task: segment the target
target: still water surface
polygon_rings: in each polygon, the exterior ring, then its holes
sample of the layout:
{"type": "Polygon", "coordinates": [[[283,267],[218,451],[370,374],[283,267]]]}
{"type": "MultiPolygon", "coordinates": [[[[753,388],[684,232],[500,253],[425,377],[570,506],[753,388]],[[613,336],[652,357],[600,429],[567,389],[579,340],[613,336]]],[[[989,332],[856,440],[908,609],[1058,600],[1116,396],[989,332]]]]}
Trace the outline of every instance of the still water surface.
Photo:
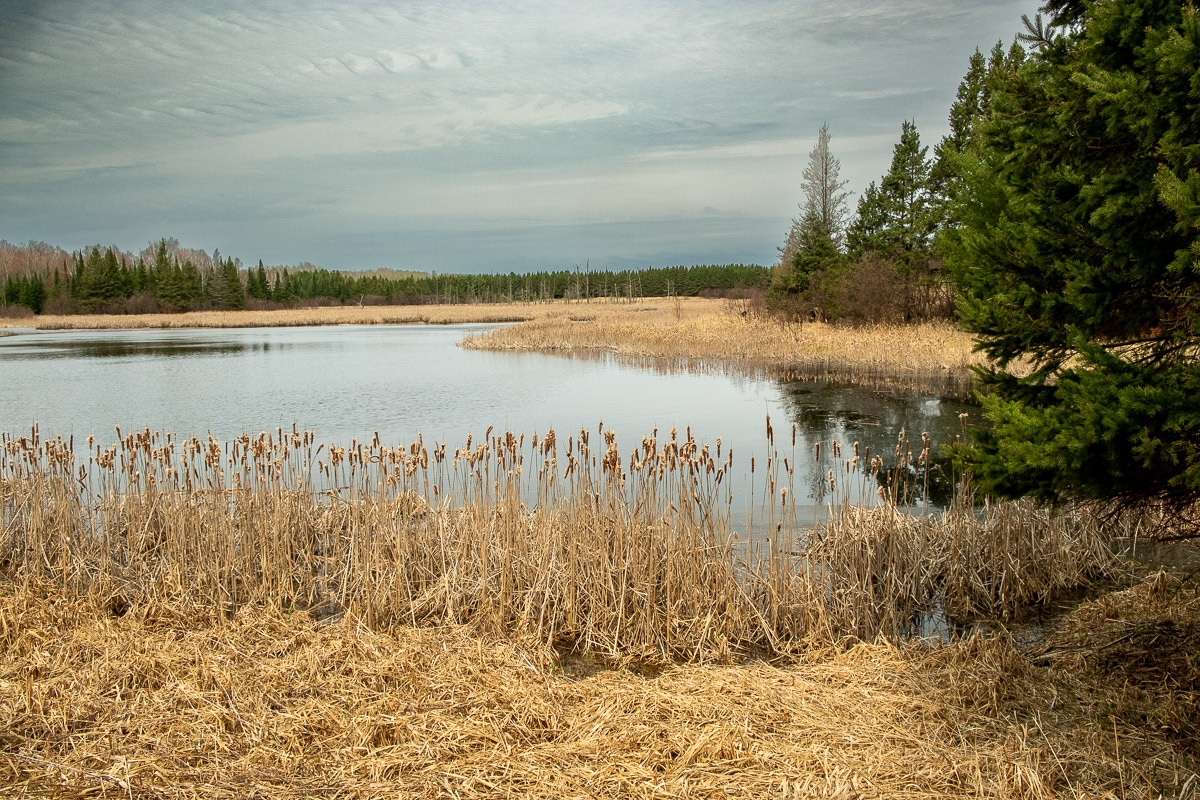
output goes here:
{"type": "Polygon", "coordinates": [[[661,440],[672,427],[691,431],[700,443],[721,440],[735,451],[736,491],[751,495],[750,457],[766,461],[765,419],[771,414],[778,449],[797,467],[794,490],[803,507],[821,508],[831,440],[889,453],[902,430],[918,442],[924,430],[938,443],[960,431],[959,413],[978,409],[930,395],[885,393],[819,382],[786,381],[711,371],[664,370],[624,364],[616,359],[472,351],[456,347],[460,340],[488,325],[447,326],[351,326],[220,330],[20,332],[0,339],[0,431],[24,436],[36,422],[43,436],[61,435],[112,441],[116,424],[124,431],[147,428],[186,436],[211,434],[219,439],[295,425],[316,432],[318,441],[341,445],[379,433],[384,444],[406,444],[421,434],[426,442],[447,442],[452,449],[471,435],[478,441],[489,427],[533,435],[555,427],[560,436],[599,426],[616,431],[622,454],[627,454],[657,427],[661,440]],[[812,458],[817,441],[824,443],[821,465],[812,458]],[[791,423],[797,425],[795,451],[791,445],[791,423]]]}

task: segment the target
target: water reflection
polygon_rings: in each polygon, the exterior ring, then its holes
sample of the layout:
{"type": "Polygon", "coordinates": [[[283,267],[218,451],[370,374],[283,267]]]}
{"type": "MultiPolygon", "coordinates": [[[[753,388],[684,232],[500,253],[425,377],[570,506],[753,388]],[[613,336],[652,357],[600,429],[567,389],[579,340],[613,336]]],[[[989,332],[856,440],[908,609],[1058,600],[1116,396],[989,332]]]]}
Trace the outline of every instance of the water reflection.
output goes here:
{"type": "Polygon", "coordinates": [[[880,484],[846,476],[845,461],[857,453],[862,474],[876,456],[892,467],[900,438],[920,452],[926,431],[932,442],[930,470],[914,465],[915,474],[882,472],[885,489],[904,488],[920,503],[943,505],[952,489],[952,477],[938,459],[941,444],[960,431],[958,414],[978,415],[975,407],[928,390],[872,389],[748,366],[686,360],[628,359],[605,354],[576,358],[530,353],[496,353],[459,349],[456,342],[487,325],[429,326],[404,325],[219,330],[23,332],[0,339],[0,368],[7,390],[0,394],[0,428],[20,436],[38,422],[44,435],[108,436],[118,424],[125,430],[151,430],[224,439],[295,424],[333,445],[369,440],[376,434],[388,443],[409,442],[423,435],[427,442],[459,443],[488,429],[541,435],[554,426],[564,437],[600,423],[618,433],[623,458],[646,433],[690,430],[701,444],[722,442],[737,455],[729,478],[736,521],[744,511],[778,500],[778,487],[762,473],[770,457],[763,424],[767,413],[775,420],[776,469],[788,472],[789,494],[805,519],[820,517],[834,496],[865,503],[873,500],[880,484]]]}
{"type": "MultiPolygon", "coordinates": [[[[863,487],[876,492],[881,488],[901,500],[919,505],[945,506],[953,496],[956,481],[944,448],[962,434],[964,421],[973,424],[980,418],[978,405],[921,393],[874,390],[849,385],[794,378],[780,381],[786,408],[813,461],[806,485],[809,499],[818,504],[827,502],[832,492],[828,474],[846,472],[846,460],[857,458],[857,469],[872,474],[872,461],[881,464],[880,484],[863,487]]],[[[853,501],[864,502],[861,489],[853,501]]]]}
{"type": "Polygon", "coordinates": [[[61,350],[57,353],[57,357],[112,358],[145,357],[177,357],[223,355],[229,355],[247,352],[268,352],[271,347],[270,343],[253,343],[220,341],[206,342],[162,340],[147,342],[82,342],[71,348],[61,350]]]}
{"type": "Polygon", "coordinates": [[[191,331],[157,332],[151,337],[142,332],[118,331],[57,333],[48,335],[32,330],[33,335],[17,336],[5,341],[0,352],[0,363],[8,361],[60,359],[72,360],[211,357],[270,352],[272,348],[287,348],[290,344],[237,338],[226,338],[219,335],[196,337],[191,331]]]}

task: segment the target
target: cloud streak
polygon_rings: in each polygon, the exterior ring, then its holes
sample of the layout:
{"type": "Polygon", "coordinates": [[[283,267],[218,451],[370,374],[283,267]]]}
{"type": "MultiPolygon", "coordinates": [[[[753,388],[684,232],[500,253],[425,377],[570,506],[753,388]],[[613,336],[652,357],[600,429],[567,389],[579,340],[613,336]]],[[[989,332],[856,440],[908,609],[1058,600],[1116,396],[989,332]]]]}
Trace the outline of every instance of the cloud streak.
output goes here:
{"type": "Polygon", "coordinates": [[[944,133],[946,112],[972,49],[1010,40],[1031,3],[1000,0],[962,5],[948,0],[873,2],[620,2],[600,8],[560,2],[281,2],[159,4],[143,0],[103,0],[92,3],[9,4],[0,37],[0,236],[11,241],[42,239],[73,248],[99,237],[133,249],[164,234],[271,264],[310,261],[338,267],[399,266],[475,270],[541,268],[588,260],[635,264],[651,255],[671,263],[771,260],[799,197],[799,176],[817,128],[828,120],[845,175],[858,191],[885,169],[902,120],[915,117],[927,144],[944,133]],[[697,230],[726,219],[719,249],[697,230]],[[479,244],[471,251],[437,242],[450,234],[479,244]]]}

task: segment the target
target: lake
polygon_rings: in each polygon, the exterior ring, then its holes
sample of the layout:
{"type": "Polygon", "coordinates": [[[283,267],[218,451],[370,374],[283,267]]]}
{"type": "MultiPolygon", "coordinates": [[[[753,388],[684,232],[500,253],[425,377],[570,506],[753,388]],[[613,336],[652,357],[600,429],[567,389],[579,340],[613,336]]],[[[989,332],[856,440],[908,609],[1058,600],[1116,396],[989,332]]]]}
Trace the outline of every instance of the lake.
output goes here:
{"type": "Polygon", "coordinates": [[[889,457],[902,430],[920,447],[920,434],[927,431],[938,444],[961,431],[959,414],[979,415],[976,407],[926,394],[883,392],[836,384],[744,375],[720,369],[680,369],[623,363],[620,359],[463,350],[456,343],[488,325],[409,325],[231,329],[18,332],[0,339],[0,431],[25,436],[36,422],[43,436],[74,436],[77,445],[91,434],[104,444],[115,439],[114,426],[229,439],[237,435],[295,425],[315,432],[318,441],[342,445],[378,434],[385,443],[446,442],[453,449],[471,435],[478,441],[488,429],[540,435],[553,427],[561,437],[600,425],[617,433],[621,454],[627,454],[657,427],[661,439],[675,426],[681,435],[689,428],[699,443],[721,441],[735,452],[735,495],[743,508],[755,493],[749,460],[766,461],[766,415],[772,417],[776,447],[796,468],[794,491],[801,513],[819,514],[827,499],[825,475],[834,464],[830,443],[837,440],[847,452],[853,443],[889,457]]]}

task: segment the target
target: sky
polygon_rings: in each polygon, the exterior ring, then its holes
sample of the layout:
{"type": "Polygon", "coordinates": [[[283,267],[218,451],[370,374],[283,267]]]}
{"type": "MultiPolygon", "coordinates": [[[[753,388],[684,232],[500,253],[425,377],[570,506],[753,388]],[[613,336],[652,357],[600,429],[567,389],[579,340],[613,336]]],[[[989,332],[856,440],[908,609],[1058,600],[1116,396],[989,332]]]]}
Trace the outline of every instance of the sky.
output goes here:
{"type": "Polygon", "coordinates": [[[445,272],[497,272],[729,263],[773,264],[802,197],[801,176],[820,127],[825,123],[852,200],[887,171],[904,119],[915,120],[923,143],[931,147],[948,132],[947,115],[972,51],[1011,41],[1038,4],[1027,0],[835,0],[640,2],[347,2],[95,0],[0,1],[0,238],[14,244],[40,240],[72,251],[97,243],[135,252],[164,237],[252,264],[291,265],[307,262],[331,269],[393,268],[445,272]]]}

